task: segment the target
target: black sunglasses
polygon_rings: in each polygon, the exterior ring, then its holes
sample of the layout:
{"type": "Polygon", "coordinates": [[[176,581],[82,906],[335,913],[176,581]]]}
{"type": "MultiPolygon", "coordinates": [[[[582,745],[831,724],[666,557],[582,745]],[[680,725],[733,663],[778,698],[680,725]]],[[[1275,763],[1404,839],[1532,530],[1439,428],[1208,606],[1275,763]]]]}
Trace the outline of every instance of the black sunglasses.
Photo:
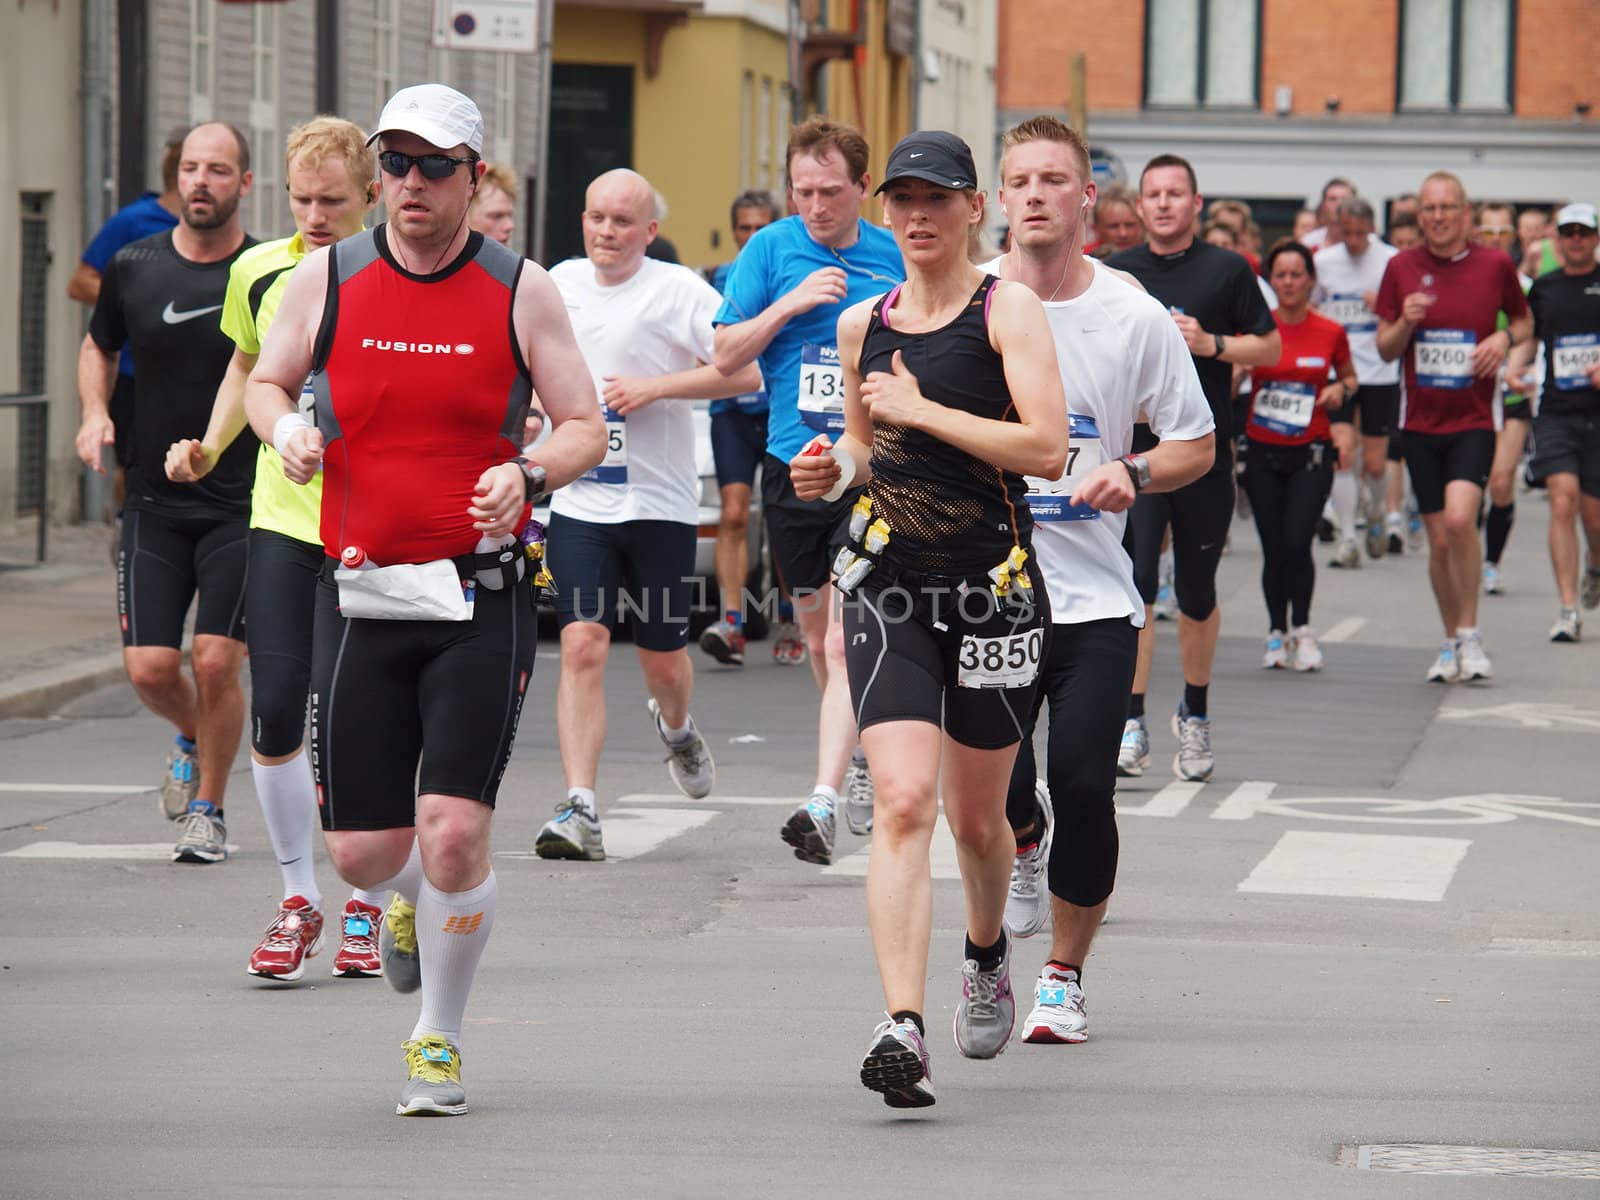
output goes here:
{"type": "Polygon", "coordinates": [[[1596,229],[1587,225],[1575,224],[1567,224],[1558,228],[1558,235],[1565,237],[1578,237],[1596,235],[1596,229]]]}
{"type": "Polygon", "coordinates": [[[476,157],[455,157],[439,154],[410,155],[396,151],[383,151],[378,156],[379,165],[387,174],[399,178],[405,177],[413,165],[418,166],[424,179],[439,180],[450,177],[459,165],[477,163],[476,157]]]}

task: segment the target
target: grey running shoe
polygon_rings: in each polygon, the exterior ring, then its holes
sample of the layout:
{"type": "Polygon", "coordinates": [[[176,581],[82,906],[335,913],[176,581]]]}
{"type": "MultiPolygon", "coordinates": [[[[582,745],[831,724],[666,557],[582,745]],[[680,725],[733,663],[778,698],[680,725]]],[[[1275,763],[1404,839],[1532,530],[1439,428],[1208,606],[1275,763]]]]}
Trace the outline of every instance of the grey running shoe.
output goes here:
{"type": "Polygon", "coordinates": [[[180,834],[173,848],[172,857],[174,862],[214,863],[223,861],[227,858],[226,829],[223,820],[217,815],[215,806],[210,801],[191,801],[190,809],[180,822],[180,834]]]}
{"type": "Polygon", "coordinates": [[[1150,741],[1144,718],[1139,717],[1126,720],[1118,755],[1117,772],[1120,777],[1140,777],[1149,764],[1150,754],[1150,741]]]}
{"type": "Polygon", "coordinates": [[[874,786],[866,758],[862,750],[858,746],[853,754],[845,782],[844,808],[847,824],[851,832],[858,836],[865,836],[871,832],[873,825],[874,786]]]}
{"type": "Polygon", "coordinates": [[[1481,635],[1475,632],[1460,637],[1458,641],[1458,654],[1460,666],[1460,678],[1462,682],[1492,679],[1492,666],[1482,644],[1481,635]]]}
{"type": "Polygon", "coordinates": [[[1204,781],[1209,779],[1214,769],[1214,758],[1211,747],[1209,718],[1190,716],[1185,706],[1180,706],[1172,721],[1173,734],[1179,739],[1179,749],[1172,767],[1177,778],[1191,781],[1204,781]]]}
{"type": "Polygon", "coordinates": [[[936,1102],[931,1085],[931,1066],[924,1042],[915,1025],[909,1021],[896,1022],[891,1018],[878,1025],[874,1032],[871,1046],[861,1062],[860,1079],[864,1086],[882,1095],[887,1106],[894,1108],[917,1108],[930,1106],[936,1102]]]}
{"type": "Polygon", "coordinates": [[[976,960],[968,959],[962,965],[963,998],[957,1009],[954,1022],[954,1036],[957,1047],[964,1057],[984,1059],[994,1058],[1004,1051],[1013,1030],[1015,1021],[1015,1002],[1011,986],[1009,967],[1012,939],[1007,929],[1005,949],[1000,963],[990,970],[981,969],[976,960]]]}
{"type": "Polygon", "coordinates": [[[421,984],[419,951],[415,928],[415,908],[397,893],[393,897],[380,927],[379,944],[383,975],[392,989],[402,994],[417,991],[421,984]]]}
{"type": "Polygon", "coordinates": [[[1024,1022],[1023,1041],[1033,1044],[1078,1044],[1087,1041],[1086,1001],[1076,971],[1061,969],[1046,963],[1036,984],[1035,1004],[1024,1022]]]}
{"type": "Polygon", "coordinates": [[[1369,558],[1378,559],[1385,556],[1389,548],[1389,537],[1383,517],[1369,516],[1365,533],[1365,549],[1369,558]]]}
{"type": "Polygon", "coordinates": [[[396,1115],[461,1115],[468,1111],[464,1089],[460,1081],[461,1056],[456,1046],[439,1037],[427,1037],[402,1043],[406,1054],[409,1076],[396,1107],[396,1115]]]}
{"type": "Polygon", "coordinates": [[[1556,622],[1552,627],[1549,637],[1551,642],[1576,643],[1581,639],[1581,620],[1577,609],[1561,609],[1556,622]]]}
{"type": "Polygon", "coordinates": [[[1053,812],[1048,790],[1043,780],[1037,780],[1035,786],[1035,795],[1038,811],[1035,842],[1017,850],[1012,866],[1010,884],[1004,917],[1007,927],[1019,938],[1031,937],[1042,928],[1049,913],[1049,895],[1046,883],[1046,871],[1053,828],[1053,812]]]}
{"type": "Polygon", "coordinates": [[[160,802],[163,815],[169,820],[175,821],[180,819],[188,812],[190,803],[198,798],[199,768],[196,752],[184,750],[175,742],[167,757],[166,768],[160,790],[160,802]]]}
{"type": "Polygon", "coordinates": [[[1585,610],[1592,610],[1600,606],[1600,568],[1590,566],[1585,569],[1581,585],[1580,603],[1585,610]]]}
{"type": "Polygon", "coordinates": [[[784,842],[794,848],[795,856],[803,861],[825,866],[832,861],[836,822],[834,805],[824,793],[814,793],[807,801],[795,809],[782,827],[781,835],[784,842]]]}
{"type": "Polygon", "coordinates": [[[746,636],[729,622],[724,621],[708,626],[699,637],[699,648],[723,665],[743,666],[746,646],[746,636]]]}
{"type": "Polygon", "coordinates": [[[715,766],[707,744],[690,717],[689,722],[691,733],[688,739],[680,743],[669,742],[662,727],[659,708],[655,700],[651,699],[647,705],[654,727],[669,751],[668,763],[669,773],[678,789],[689,799],[702,799],[711,793],[715,779],[715,766]]]}
{"type": "Polygon", "coordinates": [[[535,851],[540,858],[592,861],[602,861],[605,857],[600,824],[597,817],[586,810],[583,805],[569,798],[555,808],[556,816],[541,828],[536,838],[535,851]]]}

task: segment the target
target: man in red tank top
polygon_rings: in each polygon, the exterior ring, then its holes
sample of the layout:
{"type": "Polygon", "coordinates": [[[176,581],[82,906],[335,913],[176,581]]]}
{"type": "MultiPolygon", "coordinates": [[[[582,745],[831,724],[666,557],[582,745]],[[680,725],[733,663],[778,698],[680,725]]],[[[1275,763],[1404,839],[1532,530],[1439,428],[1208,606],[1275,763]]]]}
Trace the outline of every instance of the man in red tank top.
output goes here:
{"type": "Polygon", "coordinates": [[[481,114],[471,99],[441,84],[403,88],[385,106],[376,134],[388,223],[305,258],[292,275],[246,392],[252,426],[279,450],[287,477],[300,484],[323,470],[322,539],[330,554],[319,580],[311,678],[312,749],[319,807],[331,857],[346,882],[399,893],[383,927],[385,974],[398,990],[422,989],[421,1017],[405,1045],[409,1073],[396,1112],[456,1114],[467,1111],[460,1075],[461,1026],[471,983],[494,919],[496,884],[489,858],[490,820],[533,662],[535,619],[515,534],[525,525],[528,501],[579,476],[602,461],[606,439],[595,394],[559,295],[544,271],[468,227],[467,210],[483,175],[481,114]],[[518,454],[533,388],[555,427],[533,463],[518,454]],[[315,395],[315,425],[294,403],[306,387],[315,395]]]}

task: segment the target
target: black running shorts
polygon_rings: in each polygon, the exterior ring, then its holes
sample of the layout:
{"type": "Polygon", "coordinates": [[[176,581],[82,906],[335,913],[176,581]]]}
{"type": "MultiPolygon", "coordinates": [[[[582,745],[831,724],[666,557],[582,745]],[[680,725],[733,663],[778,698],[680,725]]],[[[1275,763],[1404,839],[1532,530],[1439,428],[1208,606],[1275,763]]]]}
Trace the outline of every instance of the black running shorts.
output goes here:
{"type": "Polygon", "coordinates": [[[293,754],[303,743],[312,651],[312,635],[317,579],[326,556],[321,546],[258,527],[249,532],[249,558],[245,596],[245,639],[249,654],[251,689],[251,746],[259,754],[272,758],[293,754]]]}
{"type": "Polygon", "coordinates": [[[1456,481],[1466,481],[1481,489],[1486,486],[1493,460],[1496,436],[1493,430],[1477,429],[1448,434],[1432,434],[1408,431],[1403,434],[1402,449],[1420,514],[1431,514],[1443,511],[1446,484],[1456,481]]]}
{"type": "Polygon", "coordinates": [[[181,647],[185,620],[191,603],[199,594],[193,633],[244,639],[244,590],[248,552],[248,519],[176,512],[130,499],[124,509],[117,567],[117,602],[124,647],[181,647]]]}

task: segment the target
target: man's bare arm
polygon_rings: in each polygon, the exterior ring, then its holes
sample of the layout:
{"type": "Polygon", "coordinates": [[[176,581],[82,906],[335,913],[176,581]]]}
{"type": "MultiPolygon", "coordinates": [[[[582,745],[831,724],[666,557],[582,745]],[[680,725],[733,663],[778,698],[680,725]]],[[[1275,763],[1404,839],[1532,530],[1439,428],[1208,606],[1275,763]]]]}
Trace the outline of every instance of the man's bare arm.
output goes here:
{"type": "Polygon", "coordinates": [[[552,425],[549,437],[538,447],[537,462],[546,470],[549,489],[565,485],[599,464],[605,456],[607,436],[590,372],[579,348],[559,292],[544,270],[529,262],[521,273],[513,310],[514,330],[533,376],[533,386],[552,425]]]}
{"type": "Polygon", "coordinates": [[[68,282],[67,291],[69,298],[91,308],[96,304],[101,287],[102,273],[86,263],[80,261],[68,282]]]}
{"type": "Polygon", "coordinates": [[[322,320],[330,259],[329,249],[324,248],[310,254],[291,272],[272,324],[245,387],[244,410],[251,426],[263,443],[275,446],[283,459],[285,477],[304,485],[315,473],[324,445],[322,432],[303,422],[280,443],[274,438],[279,420],[298,411],[298,397],[312,366],[315,336],[322,320]]]}
{"type": "Polygon", "coordinates": [[[102,447],[114,443],[114,426],[109,414],[109,403],[117,372],[117,356],[104,352],[87,333],[80,346],[77,378],[82,417],[75,444],[80,460],[97,472],[104,473],[101,457],[102,447]]]}

